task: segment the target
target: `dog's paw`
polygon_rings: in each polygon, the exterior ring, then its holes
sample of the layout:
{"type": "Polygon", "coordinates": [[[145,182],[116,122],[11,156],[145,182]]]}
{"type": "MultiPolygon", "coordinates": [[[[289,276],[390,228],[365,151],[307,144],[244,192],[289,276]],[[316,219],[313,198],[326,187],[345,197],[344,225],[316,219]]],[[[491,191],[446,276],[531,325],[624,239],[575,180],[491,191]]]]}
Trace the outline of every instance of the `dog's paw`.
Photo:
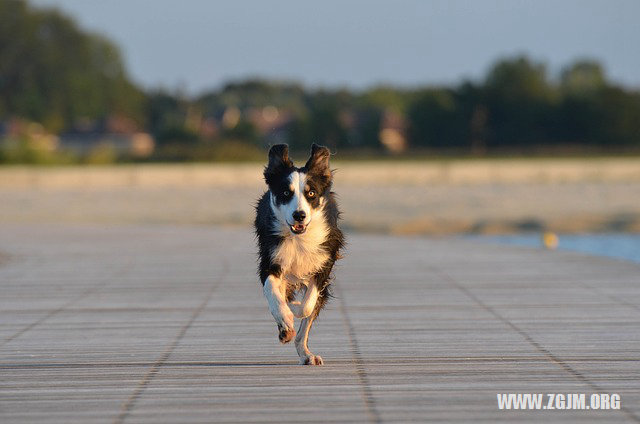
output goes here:
{"type": "Polygon", "coordinates": [[[279,339],[281,343],[285,344],[289,342],[295,337],[296,333],[293,327],[286,327],[279,325],[278,324],[279,334],[279,339]]]}
{"type": "Polygon", "coordinates": [[[323,359],[318,355],[314,355],[313,354],[300,358],[300,364],[303,365],[323,365],[323,359]]]}

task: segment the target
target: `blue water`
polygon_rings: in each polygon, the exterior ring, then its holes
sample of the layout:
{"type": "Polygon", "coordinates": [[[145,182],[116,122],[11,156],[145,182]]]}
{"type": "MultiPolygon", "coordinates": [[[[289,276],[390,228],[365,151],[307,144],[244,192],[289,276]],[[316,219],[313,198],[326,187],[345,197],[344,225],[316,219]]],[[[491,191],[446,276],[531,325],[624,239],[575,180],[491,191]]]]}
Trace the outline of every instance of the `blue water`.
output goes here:
{"type": "MultiPolygon", "coordinates": [[[[640,263],[640,234],[629,234],[606,233],[602,234],[590,234],[568,235],[558,234],[559,243],[557,249],[562,250],[581,252],[595,255],[615,258],[632,261],[640,263]]],[[[474,240],[503,244],[525,246],[543,248],[542,239],[541,234],[532,233],[530,234],[487,236],[482,235],[476,236],[467,237],[474,240]]]]}

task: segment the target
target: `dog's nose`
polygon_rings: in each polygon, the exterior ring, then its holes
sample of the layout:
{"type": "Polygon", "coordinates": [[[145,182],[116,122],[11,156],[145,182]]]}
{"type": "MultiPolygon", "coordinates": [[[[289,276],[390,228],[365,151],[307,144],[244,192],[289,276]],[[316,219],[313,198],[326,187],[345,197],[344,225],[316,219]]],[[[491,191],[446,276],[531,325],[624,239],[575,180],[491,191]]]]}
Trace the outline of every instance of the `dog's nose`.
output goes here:
{"type": "Polygon", "coordinates": [[[303,211],[296,211],[294,212],[293,212],[292,216],[294,220],[299,222],[303,222],[306,217],[306,213],[303,211]]]}

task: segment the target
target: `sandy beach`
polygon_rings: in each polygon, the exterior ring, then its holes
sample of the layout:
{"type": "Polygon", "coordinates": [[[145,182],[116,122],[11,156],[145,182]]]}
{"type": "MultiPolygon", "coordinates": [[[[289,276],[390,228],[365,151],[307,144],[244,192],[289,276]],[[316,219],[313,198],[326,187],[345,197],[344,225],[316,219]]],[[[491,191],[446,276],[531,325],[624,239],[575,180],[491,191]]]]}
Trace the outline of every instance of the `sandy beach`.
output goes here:
{"type": "MultiPolygon", "coordinates": [[[[345,227],[352,230],[401,234],[436,234],[469,233],[492,234],[548,230],[560,232],[640,231],[640,158],[604,158],[600,159],[517,159],[429,161],[336,162],[334,189],[339,194],[345,227]]],[[[253,205],[265,188],[261,178],[262,164],[189,164],[185,165],[139,165],[72,167],[0,167],[0,221],[7,223],[139,223],[249,225],[253,216],[253,205]]]]}

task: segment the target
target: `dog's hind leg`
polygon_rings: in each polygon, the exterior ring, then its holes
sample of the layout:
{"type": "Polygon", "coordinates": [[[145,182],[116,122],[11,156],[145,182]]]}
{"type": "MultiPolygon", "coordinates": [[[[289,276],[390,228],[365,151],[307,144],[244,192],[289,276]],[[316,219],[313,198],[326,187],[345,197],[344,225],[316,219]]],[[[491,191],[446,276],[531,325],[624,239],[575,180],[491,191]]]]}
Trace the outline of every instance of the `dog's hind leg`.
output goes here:
{"type": "MultiPolygon", "coordinates": [[[[309,316],[302,319],[295,341],[296,349],[299,356],[301,365],[323,365],[323,359],[318,355],[313,354],[308,347],[309,332],[314,321],[316,319],[326,303],[330,294],[326,282],[323,287],[319,289],[313,307],[313,312],[309,316]]],[[[322,281],[324,276],[321,275],[319,279],[318,276],[314,277],[313,282],[322,281]]],[[[317,288],[316,284],[313,285],[317,288]]]]}
{"type": "Polygon", "coordinates": [[[301,365],[323,365],[323,361],[321,357],[310,352],[308,345],[308,337],[312,324],[316,317],[315,312],[312,315],[306,318],[302,319],[295,341],[296,349],[299,356],[301,365]]]}
{"type": "Polygon", "coordinates": [[[279,334],[279,340],[283,343],[287,343],[293,339],[296,334],[294,327],[293,315],[286,301],[286,282],[281,278],[271,274],[266,278],[263,289],[264,294],[268,302],[270,311],[274,318],[278,326],[279,334]]]}
{"type": "Polygon", "coordinates": [[[304,288],[304,295],[301,301],[296,300],[289,303],[290,308],[295,317],[300,318],[306,318],[310,316],[313,312],[315,308],[317,302],[318,296],[318,291],[317,286],[313,280],[312,280],[306,288],[304,288]]]}

